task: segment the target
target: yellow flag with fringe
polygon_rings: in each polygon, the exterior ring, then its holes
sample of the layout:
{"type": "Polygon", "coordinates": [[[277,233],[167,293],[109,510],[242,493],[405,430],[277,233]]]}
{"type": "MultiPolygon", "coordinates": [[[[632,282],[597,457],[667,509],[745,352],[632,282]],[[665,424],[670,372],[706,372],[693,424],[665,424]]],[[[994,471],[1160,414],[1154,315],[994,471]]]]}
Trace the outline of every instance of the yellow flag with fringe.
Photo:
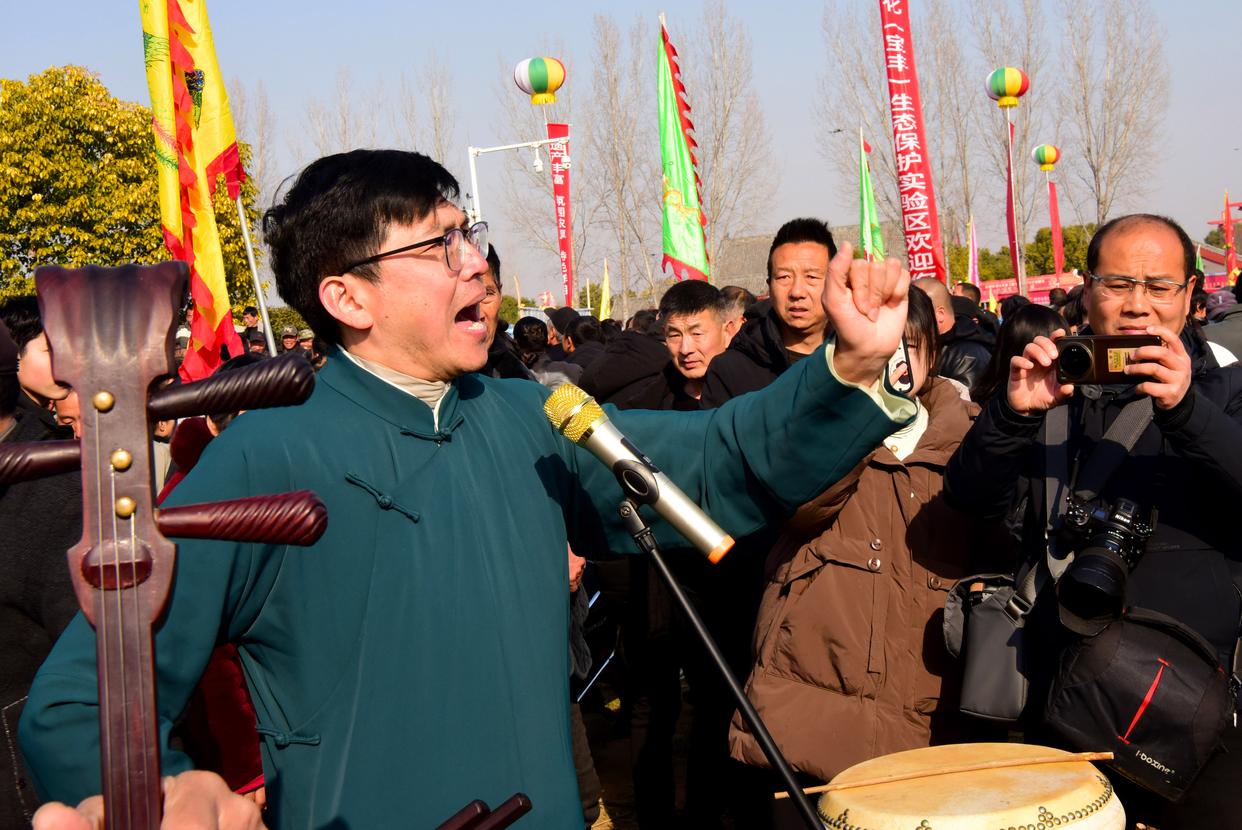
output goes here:
{"type": "Polygon", "coordinates": [[[172,256],[189,264],[194,311],[190,342],[180,373],[186,381],[206,377],[221,363],[220,348],[226,345],[230,354],[239,354],[242,346],[233,326],[220,241],[211,199],[222,174],[231,199],[237,199],[244,176],[224,82],[217,60],[205,0],[139,0],[143,32],[144,61],[152,101],[154,146],[159,185],[159,201],[165,243],[172,256]]]}

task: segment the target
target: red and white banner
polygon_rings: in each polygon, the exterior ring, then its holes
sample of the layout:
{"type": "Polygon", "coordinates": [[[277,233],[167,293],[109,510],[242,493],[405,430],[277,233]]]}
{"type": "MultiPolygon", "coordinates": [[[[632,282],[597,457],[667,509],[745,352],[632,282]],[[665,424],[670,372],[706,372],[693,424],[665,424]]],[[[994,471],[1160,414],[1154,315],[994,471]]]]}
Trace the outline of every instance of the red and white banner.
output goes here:
{"type": "Polygon", "coordinates": [[[548,146],[551,164],[558,244],[565,306],[575,307],[573,272],[572,225],[570,203],[570,189],[569,124],[547,123],[548,138],[555,141],[548,146]]]}
{"type": "Polygon", "coordinates": [[[911,27],[906,0],[880,0],[880,8],[898,184],[909,270],[913,279],[932,277],[946,282],[947,273],[939,228],[930,163],[931,154],[927,145],[921,108],[911,27]]]}

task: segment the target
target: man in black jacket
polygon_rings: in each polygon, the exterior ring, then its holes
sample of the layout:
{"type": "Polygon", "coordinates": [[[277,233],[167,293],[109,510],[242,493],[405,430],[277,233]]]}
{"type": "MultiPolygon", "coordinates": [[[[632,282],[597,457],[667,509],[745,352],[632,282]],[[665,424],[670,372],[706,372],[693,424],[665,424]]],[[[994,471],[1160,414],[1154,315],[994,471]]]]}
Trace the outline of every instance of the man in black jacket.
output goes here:
{"type": "MultiPolygon", "coordinates": [[[[1190,355],[1184,330],[1193,284],[1194,247],[1184,231],[1170,219],[1142,214],[1112,220],[1097,231],[1088,249],[1088,280],[1084,296],[1091,332],[1100,335],[1155,334],[1163,344],[1136,349],[1125,369],[1136,385],[1076,387],[1056,381],[1057,339],[1038,337],[1011,364],[1007,392],[989,402],[946,469],[947,497],[961,508],[986,518],[1006,515],[1020,490],[1030,493],[1023,511],[1024,554],[1031,559],[1044,556],[1046,451],[1041,430],[1048,410],[1067,405],[1071,458],[1088,458],[1125,404],[1145,396],[1154,404],[1152,421],[1101,490],[1102,501],[1113,505],[1121,497],[1158,511],[1158,527],[1125,584],[1125,603],[1163,613],[1194,629],[1214,646],[1222,666],[1229,666],[1238,635],[1241,546],[1231,514],[1242,495],[1242,369],[1213,369],[1190,355]]],[[[1232,826],[1242,812],[1242,738],[1232,725],[1223,736],[1228,751],[1212,759],[1186,798],[1175,806],[1122,781],[1116,785],[1129,817],[1157,828],[1232,826]]],[[[1029,623],[1054,653],[1069,635],[1058,623],[1057,598],[1050,593],[1042,596],[1029,623]]],[[[1032,674],[1031,700],[1041,707],[1056,664],[1048,662],[1032,674]]],[[[1044,739],[1037,721],[1027,733],[1044,739]]]]}
{"type": "Polygon", "coordinates": [[[942,343],[937,371],[940,376],[956,380],[971,390],[987,369],[995,346],[995,339],[989,335],[969,316],[957,314],[948,289],[939,280],[927,278],[916,281],[915,285],[923,290],[932,301],[936,314],[937,324],[942,343]]]}
{"type": "Polygon", "coordinates": [[[765,387],[795,362],[815,350],[825,340],[827,319],[822,309],[821,299],[829,262],[838,250],[826,223],[818,219],[800,218],[789,221],[779,229],[771,245],[767,263],[769,300],[755,304],[747,313],[745,324],[733,339],[729,349],[714,359],[703,381],[702,401],[704,408],[713,408],[736,396],[765,387]]]}

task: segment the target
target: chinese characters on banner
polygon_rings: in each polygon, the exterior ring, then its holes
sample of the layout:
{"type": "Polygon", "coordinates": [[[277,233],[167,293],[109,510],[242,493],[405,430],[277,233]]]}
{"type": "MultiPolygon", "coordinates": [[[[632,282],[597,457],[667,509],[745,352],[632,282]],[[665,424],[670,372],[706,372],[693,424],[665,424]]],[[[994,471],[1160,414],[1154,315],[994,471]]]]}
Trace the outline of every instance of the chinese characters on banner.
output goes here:
{"type": "Polygon", "coordinates": [[[931,156],[925,137],[911,29],[906,0],[879,0],[883,35],[885,65],[888,81],[899,194],[909,270],[913,279],[933,277],[945,283],[947,275],[939,228],[930,163],[931,156]]]}
{"type": "Polygon", "coordinates": [[[572,247],[570,199],[570,162],[568,146],[569,124],[547,123],[548,138],[554,140],[548,147],[551,160],[551,167],[562,283],[566,307],[574,307],[572,247]]]}

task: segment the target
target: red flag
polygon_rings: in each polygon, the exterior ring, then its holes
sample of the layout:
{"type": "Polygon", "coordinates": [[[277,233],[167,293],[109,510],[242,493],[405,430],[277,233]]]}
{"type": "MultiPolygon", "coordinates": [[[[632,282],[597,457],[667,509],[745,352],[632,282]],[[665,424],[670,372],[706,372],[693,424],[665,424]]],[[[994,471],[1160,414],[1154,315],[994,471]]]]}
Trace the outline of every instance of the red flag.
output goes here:
{"type": "Polygon", "coordinates": [[[1013,171],[1013,152],[1014,128],[1013,122],[1008,122],[1007,178],[1006,210],[1008,237],[1011,262],[1014,276],[1022,285],[1023,277],[1020,271],[1020,264],[1018,254],[1013,171]]]}
{"type": "Polygon", "coordinates": [[[1062,231],[1059,215],[1059,210],[1055,186],[1055,182],[1048,180],[1050,221],[1051,225],[1051,235],[1055,267],[1055,272],[1058,276],[1064,272],[1064,253],[1062,231]]]}
{"type": "Polygon", "coordinates": [[[939,229],[930,161],[931,153],[927,144],[922,114],[911,27],[906,0],[880,0],[881,19],[898,180],[909,271],[914,279],[932,277],[944,282],[948,279],[939,229]]]}

